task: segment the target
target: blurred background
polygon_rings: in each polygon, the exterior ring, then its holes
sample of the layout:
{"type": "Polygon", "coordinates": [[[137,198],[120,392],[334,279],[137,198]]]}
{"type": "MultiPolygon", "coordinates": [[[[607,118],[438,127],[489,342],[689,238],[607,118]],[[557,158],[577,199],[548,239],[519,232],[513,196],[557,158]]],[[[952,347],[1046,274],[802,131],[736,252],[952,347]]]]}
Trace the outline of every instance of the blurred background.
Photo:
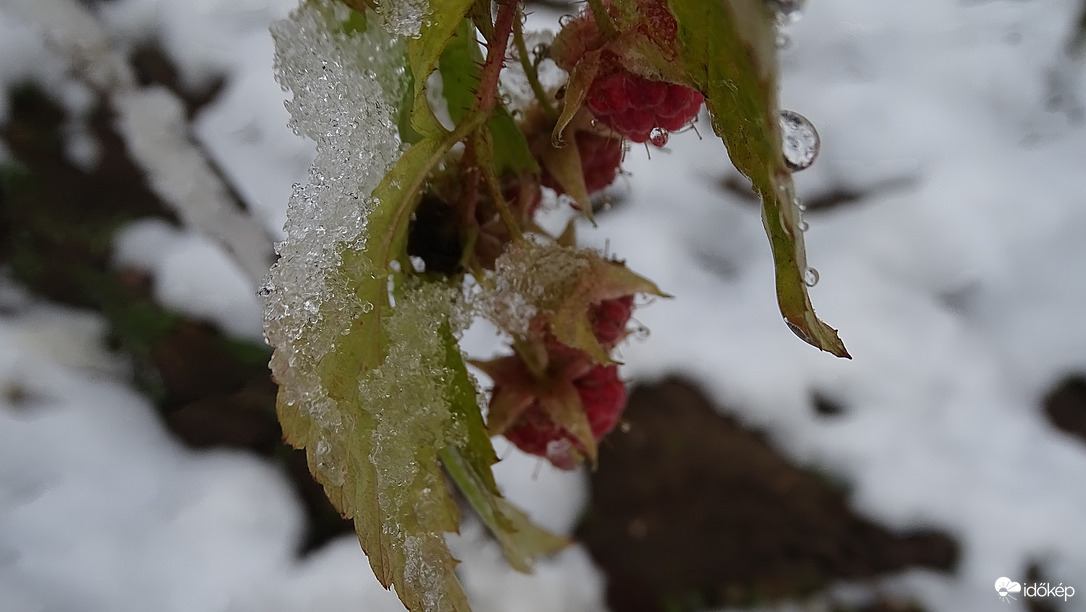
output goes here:
{"type": "MultiPolygon", "coordinates": [[[[667,150],[629,149],[622,178],[602,197],[598,228],[582,227],[581,239],[628,261],[675,298],[641,305],[634,315],[646,330],[620,349],[632,393],[623,423],[601,446],[599,470],[561,472],[497,439],[499,484],[542,525],[574,536],[578,543],[523,577],[506,567],[496,546],[471,517],[450,541],[476,612],[687,612],[715,610],[1086,610],[1086,47],[1086,4],[1078,0],[913,0],[812,0],[781,35],[781,106],[806,116],[821,134],[821,154],[796,180],[806,210],[808,261],[820,274],[811,296],[820,316],[839,331],[854,359],[841,361],[795,339],[776,312],[771,258],[757,202],[702,116],[695,130],[673,136],[667,150]],[[1025,587],[1003,601],[993,585],[1002,577],[1025,587]]],[[[375,582],[354,536],[310,479],[303,455],[281,444],[257,290],[282,229],[292,184],[305,181],[314,146],[290,132],[267,27],[292,9],[293,0],[0,0],[0,612],[402,610],[398,600],[375,582]]],[[[531,4],[530,26],[555,29],[560,15],[580,9],[558,1],[531,4]]],[[[469,352],[483,358],[501,347],[487,330],[472,330],[464,340],[469,352]]],[[[551,200],[545,224],[560,227],[572,212],[551,200]]]]}

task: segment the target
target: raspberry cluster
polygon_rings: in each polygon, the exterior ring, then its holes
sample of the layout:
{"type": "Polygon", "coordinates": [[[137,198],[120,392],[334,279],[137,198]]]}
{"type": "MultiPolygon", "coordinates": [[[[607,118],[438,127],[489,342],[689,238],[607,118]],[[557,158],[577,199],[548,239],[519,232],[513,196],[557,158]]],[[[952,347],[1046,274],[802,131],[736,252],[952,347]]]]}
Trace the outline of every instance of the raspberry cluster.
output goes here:
{"type": "MultiPolygon", "coordinates": [[[[578,396],[593,438],[598,441],[615,427],[626,404],[626,389],[615,365],[592,364],[587,355],[581,351],[563,345],[551,337],[546,341],[550,373],[561,372],[557,377],[569,376],[578,396]]],[[[541,397],[534,397],[502,434],[523,452],[543,457],[560,469],[573,469],[586,451],[584,445],[568,429],[551,418],[541,397]]],[[[632,314],[634,295],[628,295],[602,301],[590,307],[589,318],[597,341],[609,351],[626,336],[628,323],[632,314]]],[[[491,398],[491,409],[509,390],[502,381],[496,381],[491,398]]],[[[518,354],[510,358],[516,365],[511,369],[523,376],[530,377],[529,368],[518,354]]],[[[542,379],[538,384],[541,394],[555,381],[542,379]]]]}
{"type": "Polygon", "coordinates": [[[663,146],[667,141],[668,133],[682,128],[695,118],[703,102],[702,94],[681,85],[646,79],[619,66],[614,66],[606,74],[595,79],[589,89],[587,106],[597,120],[634,142],[642,143],[648,141],[657,146],[663,146]]]}
{"type": "MultiPolygon", "coordinates": [[[[578,462],[579,454],[585,450],[579,441],[563,427],[553,421],[538,402],[533,402],[504,433],[505,437],[522,451],[546,458],[561,469],[573,469],[578,462]]],[[[582,403],[593,436],[597,441],[612,430],[618,421],[626,402],[626,387],[618,377],[617,366],[597,365],[573,382],[582,403]]]]}

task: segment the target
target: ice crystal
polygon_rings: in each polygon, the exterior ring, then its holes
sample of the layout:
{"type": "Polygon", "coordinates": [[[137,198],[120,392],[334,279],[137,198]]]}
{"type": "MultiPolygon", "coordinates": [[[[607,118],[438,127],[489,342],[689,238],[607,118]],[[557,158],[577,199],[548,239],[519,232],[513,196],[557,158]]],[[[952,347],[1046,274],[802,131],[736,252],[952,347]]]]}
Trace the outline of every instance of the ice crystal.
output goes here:
{"type": "Polygon", "coordinates": [[[429,0],[382,0],[376,4],[378,13],[383,19],[387,30],[399,36],[408,37],[417,37],[428,19],[428,15],[430,7],[429,0]]]}
{"type": "Polygon", "coordinates": [[[496,262],[493,277],[493,289],[481,299],[484,314],[502,330],[514,335],[522,335],[527,332],[532,319],[539,313],[552,310],[571,283],[576,283],[580,273],[588,268],[590,261],[586,252],[557,245],[542,245],[527,240],[511,245],[496,262]]]}
{"type": "Polygon", "coordinates": [[[275,66],[280,83],[294,95],[287,105],[295,132],[316,141],[317,154],[306,185],[295,185],[288,208],[285,240],[276,246],[280,259],[272,269],[263,290],[266,340],[276,349],[270,366],[282,389],[281,406],[308,414],[317,426],[317,468],[332,482],[340,480],[343,467],[335,464],[334,446],[350,424],[322,384],[316,368],[323,356],[331,352],[356,319],[371,306],[355,296],[346,278],[379,274],[370,269],[340,270],[342,252],[364,247],[366,215],[375,205],[369,195],[402,152],[394,118],[395,103],[406,85],[400,61],[403,43],[386,34],[379,24],[371,24],[364,33],[343,31],[351,11],[337,2],[306,2],[271,29],[276,45],[275,66]]]}

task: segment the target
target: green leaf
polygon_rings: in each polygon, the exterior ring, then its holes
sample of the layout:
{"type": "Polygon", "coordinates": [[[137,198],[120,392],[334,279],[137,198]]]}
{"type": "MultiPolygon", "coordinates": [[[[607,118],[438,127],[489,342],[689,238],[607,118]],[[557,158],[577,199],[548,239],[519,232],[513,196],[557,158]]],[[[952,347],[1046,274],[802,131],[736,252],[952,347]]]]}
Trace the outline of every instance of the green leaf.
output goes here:
{"type": "Polygon", "coordinates": [[[678,23],[679,52],[687,74],[706,98],[714,130],[724,141],[734,166],[749,178],[762,200],[764,225],[770,241],[775,263],[778,303],[785,321],[797,336],[816,347],[841,357],[850,357],[836,331],[816,317],[804,281],[807,269],[805,250],[792,179],[783,159],[777,100],[776,32],[770,11],[763,3],[746,0],[668,0],[678,23]]]}
{"type": "Polygon", "coordinates": [[[412,125],[420,134],[433,137],[442,135],[446,131],[437,120],[426,98],[426,83],[429,76],[437,67],[439,59],[452,38],[462,19],[472,7],[473,0],[430,0],[431,11],[417,38],[411,39],[408,45],[409,66],[414,77],[415,95],[412,114],[412,125]]]}
{"type": "MultiPolygon", "coordinates": [[[[469,19],[463,19],[457,29],[454,36],[441,55],[439,67],[443,82],[443,94],[446,100],[451,118],[457,123],[469,114],[475,103],[475,95],[479,82],[479,68],[484,60],[475,38],[475,30],[469,19]]],[[[499,176],[507,172],[515,175],[523,172],[538,173],[539,167],[523,134],[507,110],[499,102],[488,121],[487,127],[491,134],[495,154],[496,170],[499,176]]]]}
{"type": "Polygon", "coordinates": [[[446,344],[446,369],[453,373],[449,380],[447,397],[455,420],[466,431],[459,442],[445,447],[440,453],[447,472],[476,512],[498,540],[510,565],[521,572],[528,572],[537,557],[555,552],[568,544],[566,539],[548,532],[532,523],[526,515],[503,498],[493,478],[491,467],[497,460],[478,406],[476,387],[467,370],[455,339],[446,327],[444,333],[446,344]]]}
{"type": "Polygon", "coordinates": [[[500,175],[504,173],[519,174],[523,172],[532,173],[537,173],[541,170],[531,151],[523,133],[507,110],[500,106],[495,109],[488,123],[487,127],[491,134],[497,164],[496,169],[500,175]]]}
{"type": "Polygon", "coordinates": [[[443,95],[446,100],[450,116],[455,123],[459,123],[463,117],[469,113],[475,101],[475,92],[478,86],[480,75],[480,67],[484,60],[474,36],[475,30],[469,19],[462,19],[440,57],[439,68],[443,83],[443,95]]]}
{"type": "MultiPolygon", "coordinates": [[[[384,586],[397,585],[397,593],[409,610],[468,611],[466,599],[454,573],[455,562],[445,544],[443,534],[458,529],[460,512],[448,493],[437,454],[451,428],[442,381],[444,348],[428,325],[448,319],[448,299],[428,298],[420,292],[407,292],[392,310],[387,293],[391,262],[404,256],[408,223],[428,174],[464,133],[453,132],[440,139],[424,139],[410,148],[371,194],[376,207],[368,214],[364,246],[343,249],[336,282],[367,306],[332,351],[321,358],[317,373],[338,418],[329,423],[319,423],[308,410],[287,400],[290,395],[281,390],[277,408],[287,441],[306,448],[311,469],[338,510],[354,520],[359,539],[377,578],[384,586]]],[[[337,312],[320,313],[334,321],[337,312]]]]}

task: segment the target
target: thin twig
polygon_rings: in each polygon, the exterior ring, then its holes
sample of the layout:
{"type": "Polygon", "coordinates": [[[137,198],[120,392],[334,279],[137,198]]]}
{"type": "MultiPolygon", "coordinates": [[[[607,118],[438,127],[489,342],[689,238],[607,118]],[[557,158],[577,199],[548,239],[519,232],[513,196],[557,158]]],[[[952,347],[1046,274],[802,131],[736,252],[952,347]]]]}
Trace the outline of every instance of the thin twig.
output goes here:
{"type": "Polygon", "coordinates": [[[519,18],[514,21],[513,36],[520,62],[535,96],[551,123],[557,119],[558,113],[550,101],[540,82],[537,67],[529,61],[529,54],[523,36],[523,20],[519,18]]]}

